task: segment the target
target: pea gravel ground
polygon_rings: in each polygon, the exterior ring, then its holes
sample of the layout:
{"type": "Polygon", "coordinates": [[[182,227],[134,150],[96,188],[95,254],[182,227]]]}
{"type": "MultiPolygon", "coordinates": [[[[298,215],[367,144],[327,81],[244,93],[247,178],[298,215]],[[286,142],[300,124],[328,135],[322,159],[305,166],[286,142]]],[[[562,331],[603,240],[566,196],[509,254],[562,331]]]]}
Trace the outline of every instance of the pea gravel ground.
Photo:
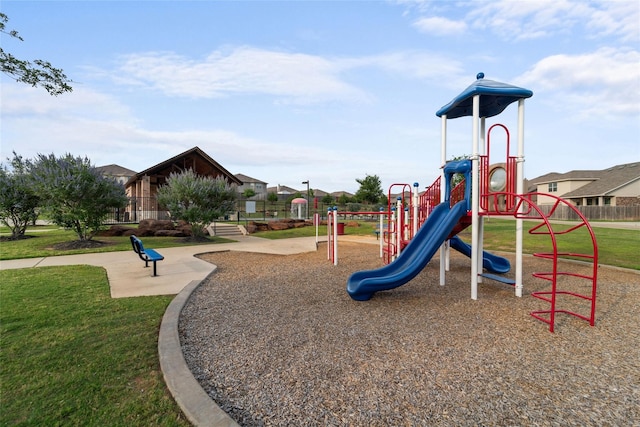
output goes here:
{"type": "MultiPolygon", "coordinates": [[[[549,284],[531,277],[533,271],[549,271],[548,261],[525,257],[525,297],[515,298],[512,288],[494,282],[481,284],[477,301],[470,300],[469,259],[453,254],[445,287],[438,285],[438,262],[436,258],[412,282],[393,291],[379,292],[368,302],[351,301],[345,290],[347,278],[355,271],[381,267],[376,245],[341,242],[338,267],[326,261],[326,245],[314,253],[286,256],[231,252],[205,254],[201,257],[219,266],[193,293],[182,312],[179,324],[182,348],[191,371],[213,400],[242,426],[640,426],[640,274],[600,267],[596,327],[568,315],[558,315],[555,334],[548,331],[548,326],[528,315],[530,311],[549,308],[547,304],[530,296],[530,292],[543,289],[549,284]]],[[[563,277],[562,288],[584,291],[583,284],[563,277]]],[[[562,299],[566,308],[587,310],[577,302],[562,299]]]]}

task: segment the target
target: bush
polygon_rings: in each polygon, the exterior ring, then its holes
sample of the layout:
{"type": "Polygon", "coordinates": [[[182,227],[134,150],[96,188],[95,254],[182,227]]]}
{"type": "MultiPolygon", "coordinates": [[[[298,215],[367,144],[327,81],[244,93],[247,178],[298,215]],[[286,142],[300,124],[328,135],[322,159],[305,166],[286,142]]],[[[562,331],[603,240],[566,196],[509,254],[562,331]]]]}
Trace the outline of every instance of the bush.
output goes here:
{"type": "Polygon", "coordinates": [[[223,178],[214,178],[196,175],[191,169],[179,174],[172,173],[167,180],[167,184],[158,189],[158,202],[167,208],[173,220],[182,220],[191,225],[193,238],[203,238],[205,227],[218,218],[228,214],[235,208],[235,201],[237,196],[236,189],[223,178]]]}

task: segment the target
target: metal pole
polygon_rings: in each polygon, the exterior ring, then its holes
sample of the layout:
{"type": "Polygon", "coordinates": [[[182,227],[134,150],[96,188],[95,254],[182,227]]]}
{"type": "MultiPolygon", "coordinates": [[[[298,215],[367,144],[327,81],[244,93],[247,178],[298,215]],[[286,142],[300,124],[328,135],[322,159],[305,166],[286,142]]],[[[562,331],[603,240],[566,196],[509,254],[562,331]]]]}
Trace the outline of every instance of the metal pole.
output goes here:
{"type": "Polygon", "coordinates": [[[473,98],[472,146],[472,238],[471,277],[471,299],[477,300],[478,274],[478,263],[481,256],[478,252],[479,240],[479,214],[478,210],[479,204],[479,170],[478,166],[479,160],[479,128],[480,95],[475,95],[473,98]]]}
{"type": "Polygon", "coordinates": [[[309,180],[305,180],[307,181],[303,181],[302,184],[306,184],[307,186],[307,194],[306,201],[307,199],[306,215],[306,219],[309,219],[309,213],[310,195],[309,180]]]}
{"type": "Polygon", "coordinates": [[[333,206],[333,218],[334,216],[333,230],[334,240],[333,238],[334,245],[333,247],[334,265],[338,265],[338,232],[337,222],[338,224],[337,218],[338,210],[337,206],[333,206]]]}
{"type": "MultiPolygon", "coordinates": [[[[379,252],[380,258],[383,258],[383,252],[384,230],[384,215],[380,213],[379,218],[379,252]]],[[[381,207],[379,208],[380,212],[382,212],[385,210],[381,207]]]]}
{"type": "MultiPolygon", "coordinates": [[[[445,183],[444,167],[446,163],[447,133],[447,115],[443,114],[441,120],[441,167],[441,183],[445,183]]],[[[440,272],[439,283],[441,287],[445,285],[447,265],[446,259],[448,258],[447,242],[444,242],[440,247],[440,272]]],[[[440,193],[440,203],[444,202],[444,192],[441,188],[440,193]]]]}
{"type": "MultiPolygon", "coordinates": [[[[518,104],[518,151],[517,155],[516,192],[519,195],[524,195],[524,187],[524,99],[519,99],[518,104]]],[[[516,220],[516,277],[515,294],[518,298],[522,296],[523,288],[523,219],[519,217],[516,220]]],[[[518,212],[522,214],[524,207],[521,202],[518,212]]]]}

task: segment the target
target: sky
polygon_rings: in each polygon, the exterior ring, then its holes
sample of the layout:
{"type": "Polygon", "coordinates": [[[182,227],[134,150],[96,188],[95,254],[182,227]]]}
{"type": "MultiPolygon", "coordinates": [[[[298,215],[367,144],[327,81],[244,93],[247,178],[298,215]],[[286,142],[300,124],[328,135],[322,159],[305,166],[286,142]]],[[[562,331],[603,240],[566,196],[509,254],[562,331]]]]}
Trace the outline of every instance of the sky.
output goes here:
{"type": "MultiPolygon", "coordinates": [[[[440,173],[441,120],[434,114],[474,82],[479,71],[489,79],[529,89],[534,95],[525,101],[524,151],[526,179],[549,173],[600,169],[640,160],[640,1],[545,0],[437,1],[421,0],[363,1],[1,1],[0,10],[10,18],[5,30],[17,30],[24,41],[1,34],[2,49],[23,60],[45,59],[72,79],[73,92],[56,96],[1,75],[0,134],[2,161],[16,153],[28,159],[43,154],[87,156],[95,166],[116,164],[139,172],[197,145],[233,174],[242,174],[275,185],[306,189],[302,182],[309,180],[312,190],[357,192],[360,180],[371,174],[379,177],[385,194],[390,185],[418,182],[421,189],[431,184],[440,173]]],[[[458,118],[447,122],[447,159],[472,154],[472,119],[458,118]]],[[[510,131],[512,154],[517,146],[517,103],[487,121],[487,126],[504,123],[510,131]]],[[[504,134],[493,139],[505,151],[504,134]]]]}

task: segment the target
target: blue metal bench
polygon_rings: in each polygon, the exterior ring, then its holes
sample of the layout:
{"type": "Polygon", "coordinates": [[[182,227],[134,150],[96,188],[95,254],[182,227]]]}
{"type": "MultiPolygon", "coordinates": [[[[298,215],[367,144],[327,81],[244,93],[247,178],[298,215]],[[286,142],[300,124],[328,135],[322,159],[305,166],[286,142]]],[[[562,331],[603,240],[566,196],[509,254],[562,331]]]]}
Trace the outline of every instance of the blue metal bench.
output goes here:
{"type": "MultiPolygon", "coordinates": [[[[373,231],[373,232],[376,236],[376,240],[378,240],[380,235],[380,227],[379,223],[378,223],[373,231]]],[[[386,224],[387,223],[383,224],[383,231],[385,231],[388,229],[388,225],[386,224]]]]}
{"type": "Polygon", "coordinates": [[[131,235],[130,238],[134,252],[136,252],[141,259],[145,262],[145,268],[149,266],[148,262],[153,262],[153,276],[157,276],[156,271],[156,262],[164,259],[164,257],[156,251],[152,249],[145,249],[141,240],[134,235],[131,235]]]}

